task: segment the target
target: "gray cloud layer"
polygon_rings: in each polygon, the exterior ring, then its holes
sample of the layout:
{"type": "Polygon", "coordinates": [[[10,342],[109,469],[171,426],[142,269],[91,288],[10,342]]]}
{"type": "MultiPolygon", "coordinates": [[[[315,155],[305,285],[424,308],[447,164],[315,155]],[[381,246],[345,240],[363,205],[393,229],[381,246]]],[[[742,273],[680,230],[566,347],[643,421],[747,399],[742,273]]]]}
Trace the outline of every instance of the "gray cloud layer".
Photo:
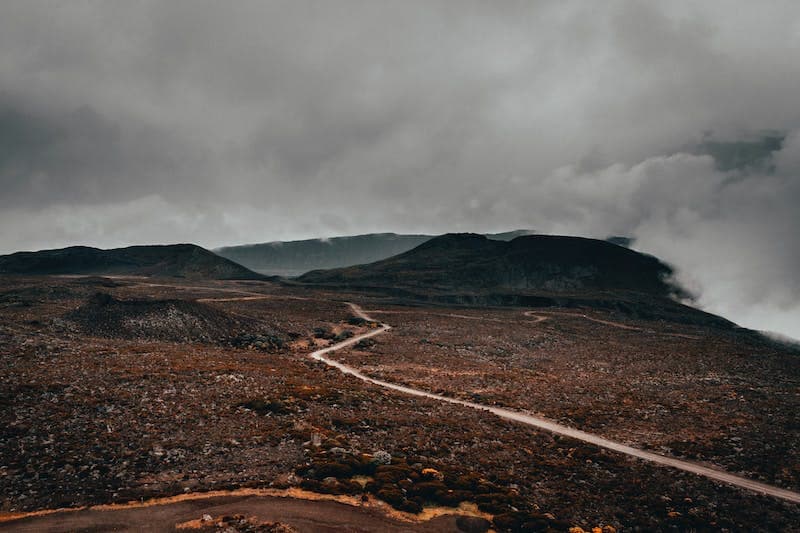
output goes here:
{"type": "Polygon", "coordinates": [[[373,231],[495,231],[518,227],[595,236],[634,235],[638,247],[674,263],[705,306],[748,325],[800,335],[800,241],[794,234],[800,226],[800,65],[800,6],[795,2],[748,3],[714,2],[338,2],[38,2],[25,0],[0,6],[0,252],[81,243],[105,246],[144,242],[189,241],[209,245],[373,231]]]}

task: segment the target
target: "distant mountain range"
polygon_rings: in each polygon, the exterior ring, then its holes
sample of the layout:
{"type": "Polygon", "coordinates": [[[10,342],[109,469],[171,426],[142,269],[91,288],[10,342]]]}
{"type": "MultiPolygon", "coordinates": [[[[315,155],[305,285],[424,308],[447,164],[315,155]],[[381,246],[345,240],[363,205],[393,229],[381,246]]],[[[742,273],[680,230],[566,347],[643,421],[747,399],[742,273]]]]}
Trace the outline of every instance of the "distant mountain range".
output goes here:
{"type": "MultiPolygon", "coordinates": [[[[390,257],[410,250],[435,237],[434,235],[416,234],[375,233],[362,235],[292,241],[280,241],[258,244],[234,246],[215,249],[215,253],[262,274],[288,276],[296,276],[312,270],[336,268],[369,263],[390,257]]],[[[507,241],[519,236],[534,234],[533,230],[516,230],[502,233],[486,234],[489,239],[507,241]]]]}
{"type": "Polygon", "coordinates": [[[661,280],[669,274],[669,268],[654,259],[610,243],[629,244],[627,239],[615,237],[605,241],[567,237],[538,236],[528,229],[494,234],[451,234],[440,236],[385,233],[228,247],[213,252],[192,244],[137,246],[107,250],[81,246],[33,252],[18,252],[0,257],[0,273],[35,275],[123,275],[217,279],[266,279],[264,274],[299,276],[300,282],[320,284],[419,287],[462,290],[479,288],[532,289],[642,288],[648,282],[647,291],[663,293],[666,289],[661,280]]]}
{"type": "Polygon", "coordinates": [[[34,252],[19,252],[0,257],[0,273],[11,274],[44,275],[125,275],[217,279],[263,279],[263,276],[229,260],[193,244],[138,246],[105,250],[96,248],[79,246],[34,252]]]}

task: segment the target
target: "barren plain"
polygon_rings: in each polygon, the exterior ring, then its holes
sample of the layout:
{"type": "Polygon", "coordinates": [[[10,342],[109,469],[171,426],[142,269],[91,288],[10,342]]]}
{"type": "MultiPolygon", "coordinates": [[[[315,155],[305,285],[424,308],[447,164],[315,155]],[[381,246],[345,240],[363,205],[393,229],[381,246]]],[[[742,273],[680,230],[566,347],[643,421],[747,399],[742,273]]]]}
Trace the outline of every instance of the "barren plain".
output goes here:
{"type": "MultiPolygon", "coordinates": [[[[450,396],[534,413],[629,444],[712,465],[794,491],[800,486],[797,415],[800,395],[797,352],[742,330],[723,331],[570,309],[439,308],[406,305],[368,295],[327,292],[263,282],[183,282],[179,280],[3,276],[0,282],[0,529],[34,529],[48,517],[24,517],[27,512],[206,494],[235,498],[238,490],[273,490],[262,498],[337,498],[364,515],[361,530],[391,528],[429,529],[433,517],[438,530],[560,531],[599,528],[609,531],[698,530],[786,530],[798,527],[798,505],[724,485],[688,473],[651,464],[497,418],[489,413],[394,392],[354,379],[308,357],[312,351],[378,326],[353,315],[346,302],[354,301],[393,329],[331,356],[373,376],[450,396]],[[89,319],[99,305],[117,318],[98,330],[89,319]]],[[[289,519],[282,527],[306,530],[353,531],[355,522],[310,525],[289,519]]],[[[203,516],[205,511],[183,507],[169,527],[203,516]]],[[[280,526],[230,519],[224,526],[248,530],[280,526]]],[[[253,502],[241,509],[266,521],[253,502]]],[[[224,522],[215,516],[201,528],[224,522]]]]}

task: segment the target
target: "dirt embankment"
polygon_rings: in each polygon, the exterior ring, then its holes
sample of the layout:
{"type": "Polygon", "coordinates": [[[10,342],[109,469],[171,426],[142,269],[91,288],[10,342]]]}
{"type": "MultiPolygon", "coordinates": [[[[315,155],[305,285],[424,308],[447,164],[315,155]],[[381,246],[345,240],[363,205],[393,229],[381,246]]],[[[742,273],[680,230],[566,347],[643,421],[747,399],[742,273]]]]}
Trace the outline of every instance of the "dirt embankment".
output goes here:
{"type": "Polygon", "coordinates": [[[380,531],[385,532],[439,532],[480,531],[486,528],[469,529],[470,525],[488,524],[485,520],[469,517],[431,513],[427,516],[414,519],[392,511],[384,504],[374,501],[365,503],[353,498],[306,494],[281,494],[277,491],[245,489],[228,493],[195,494],[127,504],[33,514],[24,518],[6,521],[0,516],[0,531],[32,532],[95,531],[135,531],[172,532],[176,530],[193,531],[242,531],[267,533],[380,531]]]}

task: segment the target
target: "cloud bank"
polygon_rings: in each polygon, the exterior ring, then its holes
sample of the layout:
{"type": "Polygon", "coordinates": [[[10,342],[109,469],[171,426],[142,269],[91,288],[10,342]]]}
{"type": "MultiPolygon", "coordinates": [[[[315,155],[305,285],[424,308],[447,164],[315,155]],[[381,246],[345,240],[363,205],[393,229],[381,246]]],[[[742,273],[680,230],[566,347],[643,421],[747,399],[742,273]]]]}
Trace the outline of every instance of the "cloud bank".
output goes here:
{"type": "Polygon", "coordinates": [[[743,324],[800,337],[800,207],[800,65],[800,6],[795,2],[748,3],[712,2],[444,2],[97,2],[63,3],[11,0],[0,8],[0,252],[79,244],[110,246],[138,243],[189,241],[208,246],[375,231],[501,231],[516,227],[601,237],[613,234],[635,237],[635,246],[671,262],[703,306],[743,324]]]}

